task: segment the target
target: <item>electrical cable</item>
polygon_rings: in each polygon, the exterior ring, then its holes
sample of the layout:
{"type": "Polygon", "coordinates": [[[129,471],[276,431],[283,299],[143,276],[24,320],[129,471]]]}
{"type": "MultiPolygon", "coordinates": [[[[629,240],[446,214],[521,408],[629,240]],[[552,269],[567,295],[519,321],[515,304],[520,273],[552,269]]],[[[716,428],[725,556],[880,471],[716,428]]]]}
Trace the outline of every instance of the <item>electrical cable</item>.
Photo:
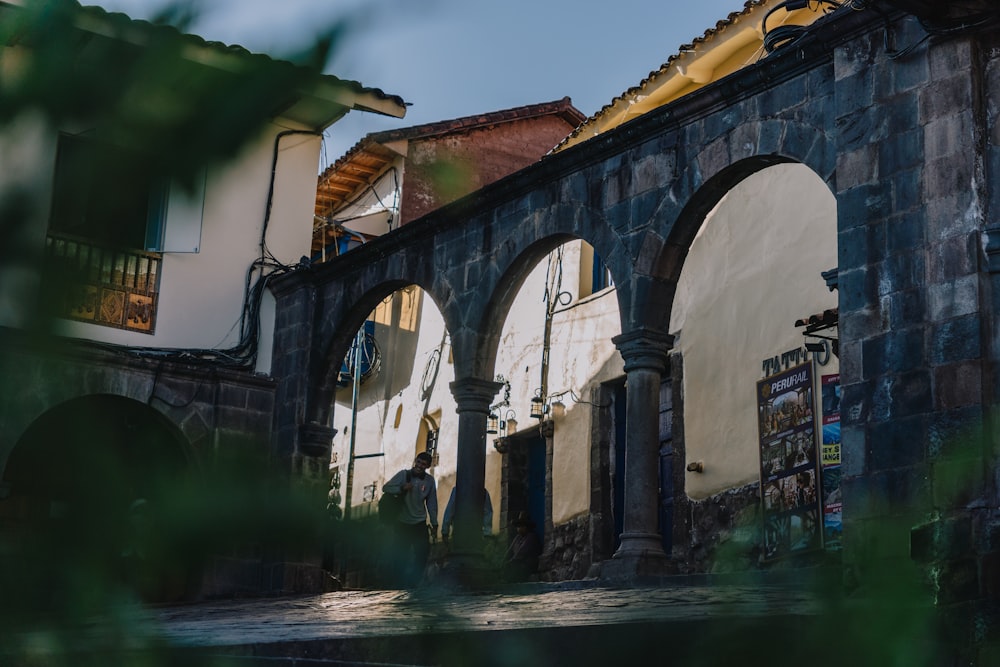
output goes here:
{"type": "Polygon", "coordinates": [[[761,30],[763,34],[763,44],[765,51],[769,54],[798,40],[812,29],[813,25],[781,25],[768,30],[767,25],[768,19],[779,10],[784,10],[788,13],[798,10],[807,8],[815,1],[817,11],[825,5],[831,6],[835,10],[840,8],[844,5],[836,0],[787,0],[773,7],[763,18],[761,24],[761,30]]]}
{"type": "Polygon", "coordinates": [[[260,254],[248,267],[244,284],[243,303],[239,320],[230,328],[230,332],[239,326],[239,338],[236,344],[229,348],[176,348],[121,346],[109,344],[97,344],[102,348],[134,356],[154,358],[198,365],[208,365],[242,369],[252,368],[256,364],[260,322],[260,310],[266,286],[271,278],[287,273],[302,266],[301,262],[294,265],[288,265],[281,262],[267,248],[266,239],[274,197],[278,157],[280,153],[280,143],[283,138],[291,135],[304,134],[322,136],[319,132],[304,130],[285,130],[277,134],[273,143],[271,173],[259,245],[260,254]],[[259,277],[253,278],[259,271],[259,277]]]}
{"type": "Polygon", "coordinates": [[[878,4],[869,0],[851,0],[851,9],[871,9],[879,14],[885,23],[884,46],[887,57],[894,59],[902,58],[933,37],[945,37],[959,34],[975,32],[996,25],[1000,25],[1000,8],[982,10],[982,2],[952,2],[945,6],[934,5],[916,0],[886,0],[898,10],[914,16],[926,33],[922,38],[901,49],[895,50],[889,41],[892,28],[890,17],[878,4]]]}
{"type": "MultiPolygon", "coordinates": [[[[375,187],[391,174],[393,178],[393,193],[398,203],[399,197],[399,181],[397,168],[393,166],[386,170],[353,197],[342,204],[338,210],[342,211],[356,205],[365,197],[372,193],[384,212],[388,213],[387,226],[391,232],[395,214],[398,214],[398,206],[386,206],[375,187]]],[[[342,228],[361,237],[363,235],[350,229],[343,224],[368,217],[379,211],[374,211],[347,217],[333,218],[322,218],[317,216],[316,220],[323,220],[323,225],[319,229],[325,229],[331,227],[342,228]]]]}
{"type": "MultiPolygon", "coordinates": [[[[394,193],[398,193],[399,187],[398,171],[396,167],[390,167],[370,183],[356,195],[352,198],[346,201],[340,206],[340,210],[344,210],[357,204],[367,195],[372,194],[375,198],[382,209],[390,214],[390,221],[392,216],[396,211],[396,207],[386,205],[382,200],[375,188],[384,179],[392,174],[394,182],[394,193]]],[[[370,216],[373,213],[367,213],[343,218],[322,218],[327,225],[335,225],[370,216]]]]}

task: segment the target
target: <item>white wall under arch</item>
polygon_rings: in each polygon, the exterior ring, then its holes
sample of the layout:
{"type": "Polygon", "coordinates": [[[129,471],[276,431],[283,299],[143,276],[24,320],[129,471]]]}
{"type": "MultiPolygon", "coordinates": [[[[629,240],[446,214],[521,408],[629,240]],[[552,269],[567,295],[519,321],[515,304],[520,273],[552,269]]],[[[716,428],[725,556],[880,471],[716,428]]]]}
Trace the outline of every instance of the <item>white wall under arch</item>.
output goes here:
{"type": "MultiPolygon", "coordinates": [[[[793,327],[796,319],[837,306],[837,294],[829,290],[820,273],[837,266],[836,201],[823,180],[802,164],[782,164],[757,172],[734,187],[706,217],[685,260],[671,313],[670,332],[677,337],[673,349],[683,355],[684,429],[687,461],[704,461],[704,473],[686,472],[686,493],[697,500],[760,479],[755,383],[763,377],[762,360],[803,345],[802,329],[793,327]]],[[[836,373],[836,358],[820,372],[836,373]]]]}

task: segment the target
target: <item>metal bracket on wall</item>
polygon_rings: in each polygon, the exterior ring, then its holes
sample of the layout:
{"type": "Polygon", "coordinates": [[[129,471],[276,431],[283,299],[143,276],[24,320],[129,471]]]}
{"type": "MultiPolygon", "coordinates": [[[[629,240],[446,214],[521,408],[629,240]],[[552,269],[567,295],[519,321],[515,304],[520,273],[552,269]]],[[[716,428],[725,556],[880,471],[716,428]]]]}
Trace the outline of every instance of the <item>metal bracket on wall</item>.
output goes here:
{"type": "Polygon", "coordinates": [[[985,229],[982,233],[985,237],[984,241],[982,245],[986,254],[987,268],[988,272],[993,273],[1000,273],[1000,226],[995,226],[985,229]]]}

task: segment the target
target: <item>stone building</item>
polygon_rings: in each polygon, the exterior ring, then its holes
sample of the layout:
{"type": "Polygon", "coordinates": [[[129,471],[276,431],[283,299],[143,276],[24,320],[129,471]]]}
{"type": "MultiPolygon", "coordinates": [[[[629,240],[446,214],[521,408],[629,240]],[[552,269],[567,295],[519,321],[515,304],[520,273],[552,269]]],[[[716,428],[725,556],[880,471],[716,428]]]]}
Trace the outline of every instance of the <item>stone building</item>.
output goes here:
{"type": "MultiPolygon", "coordinates": [[[[488,418],[505,393],[503,329],[532,270],[569,239],[586,240],[610,272],[618,321],[612,338],[626,387],[614,412],[599,393],[562,407],[603,408],[607,419],[624,417],[621,492],[599,480],[610,477],[611,448],[593,437],[559,465],[560,443],[552,441],[551,494],[553,525],[585,516],[587,538],[608,534],[617,546],[596,570],[608,579],[721,565],[715,546],[724,542],[738,567],[776,568],[831,559],[851,586],[877,586],[887,575],[928,582],[937,602],[962,617],[961,632],[987,632],[995,577],[996,460],[990,418],[995,357],[994,227],[998,80],[997,10],[987,2],[935,8],[916,2],[835,2],[808,26],[779,33],[785,38],[740,69],[596,135],[366,244],[310,273],[298,272],[276,281],[279,315],[277,357],[279,446],[289,448],[329,441],[338,417],[332,409],[341,363],[361,325],[378,303],[404,285],[418,285],[438,307],[449,341],[456,412],[456,479],[459,513],[453,558],[473,568],[481,551],[479,489],[492,478],[488,418]],[[840,549],[829,555],[817,526],[823,471],[796,462],[810,438],[822,455],[839,456],[840,549]],[[555,509],[573,485],[559,480],[564,473],[586,477],[580,513],[555,509]],[[820,442],[820,417],[837,415],[840,441],[820,442]],[[840,367],[804,373],[799,363],[815,354],[840,367]],[[664,549],[662,510],[668,499],[673,540],[664,549]],[[783,224],[784,232],[759,247],[747,244],[783,224]],[[762,189],[792,208],[781,212],[758,195],[762,189]],[[818,401],[829,377],[839,376],[826,401],[818,401]],[[660,468],[668,439],[670,465],[660,468]]],[[[781,3],[752,2],[710,32],[760,21],[781,3]]],[[[554,439],[561,429],[551,392],[538,396],[550,410],[554,439]]],[[[593,413],[574,422],[591,429],[593,413]]]]}
{"type": "MultiPolygon", "coordinates": [[[[761,459],[754,385],[761,378],[813,359],[805,344],[821,347],[814,384],[837,373],[837,358],[822,330],[806,340],[795,320],[836,308],[836,297],[817,267],[836,268],[835,203],[826,186],[802,166],[784,165],[762,172],[731,189],[706,219],[678,283],[669,331],[676,341],[672,355],[678,378],[665,377],[660,391],[660,481],[651,492],[659,498],[657,529],[662,547],[672,555],[669,568],[682,573],[736,565],[716,563],[716,545],[741,521],[753,525],[760,493],[761,459]],[[713,406],[689,411],[683,418],[688,457],[701,463],[697,471],[674,470],[673,434],[674,406],[713,406]],[[760,256],[783,257],[783,271],[777,275],[760,256]],[[747,218],[767,220],[766,224],[740,224],[747,218]]],[[[615,285],[605,264],[587,241],[567,239],[527,272],[499,329],[494,374],[503,387],[489,409],[485,486],[495,506],[493,531],[501,553],[513,532],[509,522],[526,511],[545,547],[538,578],[557,580],[580,578],[594,573],[617,549],[623,526],[626,377],[613,339],[621,325],[615,285]]],[[[416,285],[390,295],[370,316],[369,347],[380,350],[374,370],[368,366],[357,397],[344,382],[334,409],[334,475],[349,487],[355,516],[368,512],[384,480],[427,446],[435,452],[442,508],[456,482],[457,420],[449,383],[455,379],[450,333],[436,304],[416,285]],[[354,442],[359,459],[350,455],[354,442]]],[[[749,54],[764,48],[759,29],[769,7],[753,6],[706,33],[647,79],[553,144],[553,155],[629,120],[618,107],[653,109],[743,67],[749,54]],[[699,82],[689,80],[695,70],[705,73],[699,82]]],[[[785,518],[814,523],[805,540],[813,556],[822,559],[819,498],[808,511],[785,518]]],[[[802,463],[779,476],[790,492],[799,475],[809,475],[809,492],[818,497],[820,471],[810,450],[811,467],[802,463]]],[[[772,25],[805,24],[824,15],[818,9],[801,9],[771,19],[772,25]]],[[[363,216],[356,207],[337,215],[360,227],[373,221],[384,230],[386,208],[363,216]]],[[[390,169],[369,161],[373,183],[392,183],[390,169]]],[[[740,559],[742,567],[765,551],[750,541],[740,559]]],[[[828,502],[831,537],[839,531],[836,503],[828,502]]],[[[394,201],[390,188],[369,195],[370,203],[394,201]]],[[[437,153],[410,147],[432,165],[437,153]]]]}
{"type": "MultiPolygon", "coordinates": [[[[102,351],[62,349],[38,363],[28,354],[36,341],[10,335],[9,377],[72,377],[58,385],[133,399],[193,429],[199,422],[213,447],[250,414],[271,438],[261,446],[274,466],[307,483],[325,479],[335,439],[343,437],[337,393],[345,358],[364,323],[386,298],[414,285],[436,306],[448,347],[417,362],[435,382],[422,390],[449,393],[455,411],[442,410],[438,442],[453,445],[458,514],[451,560],[458,574],[482,567],[481,488],[499,484],[500,514],[541,499],[551,576],[576,576],[580,568],[609,580],[718,568],[768,569],[832,562],[850,588],[875,589],[889,576],[921,581],[967,645],[995,636],[997,467],[993,415],[997,343],[996,183],[1000,61],[995,3],[972,1],[939,6],[913,0],[860,1],[822,4],[813,21],[777,33],[763,24],[802,3],[749,2],[663,68],[661,83],[681,64],[690,85],[663,86],[664,103],[600,131],[327,262],[295,269],[269,281],[275,300],[275,328],[269,377],[239,375],[246,383],[231,391],[230,372],[192,373],[186,386],[131,358],[123,362],[134,375],[110,373],[111,363],[85,364],[102,351]],[[542,302],[594,312],[577,327],[546,306],[523,313],[517,299],[560,265],[548,259],[563,249],[562,275],[572,277],[569,242],[599,258],[611,281],[574,307],[571,277],[542,302]],[[834,456],[839,443],[840,548],[833,551],[817,526],[824,472],[815,453],[834,456]],[[763,47],[740,68],[694,66],[702,46],[748,27],[763,47]],[[509,344],[505,327],[522,327],[549,348],[547,362],[509,344]],[[820,440],[820,416],[838,416],[839,442],[820,440]],[[226,398],[225,409],[201,410],[204,387],[226,398]],[[493,412],[508,423],[503,441],[488,433],[493,412]],[[839,377],[828,403],[823,375],[839,377]],[[797,461],[812,437],[814,461],[797,461]],[[541,426],[529,427],[533,406],[540,410],[541,426]],[[521,479],[538,495],[516,491],[521,479]]],[[[2,403],[6,457],[32,417],[57,402],[23,390],[2,403]]],[[[287,552],[284,573],[308,570],[287,552]]],[[[397,407],[390,399],[382,417],[393,429],[397,407]]]]}

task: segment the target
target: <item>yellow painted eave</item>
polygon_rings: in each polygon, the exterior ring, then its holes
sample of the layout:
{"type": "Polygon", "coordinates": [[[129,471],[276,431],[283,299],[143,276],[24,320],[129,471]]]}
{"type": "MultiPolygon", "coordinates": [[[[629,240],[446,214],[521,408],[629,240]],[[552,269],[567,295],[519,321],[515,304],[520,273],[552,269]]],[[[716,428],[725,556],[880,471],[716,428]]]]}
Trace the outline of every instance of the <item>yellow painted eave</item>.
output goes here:
{"type": "MultiPolygon", "coordinates": [[[[714,31],[708,31],[704,39],[693,45],[685,47],[639,85],[625,92],[582,124],[574,133],[552,151],[557,152],[608,131],[626,122],[676,100],[756,62],[765,55],[762,25],[765,15],[780,4],[780,0],[766,0],[759,4],[747,6],[744,13],[732,15],[714,31]]],[[[768,29],[783,25],[809,25],[823,16],[829,8],[815,2],[809,7],[791,12],[779,10],[768,19],[768,29]]]]}

